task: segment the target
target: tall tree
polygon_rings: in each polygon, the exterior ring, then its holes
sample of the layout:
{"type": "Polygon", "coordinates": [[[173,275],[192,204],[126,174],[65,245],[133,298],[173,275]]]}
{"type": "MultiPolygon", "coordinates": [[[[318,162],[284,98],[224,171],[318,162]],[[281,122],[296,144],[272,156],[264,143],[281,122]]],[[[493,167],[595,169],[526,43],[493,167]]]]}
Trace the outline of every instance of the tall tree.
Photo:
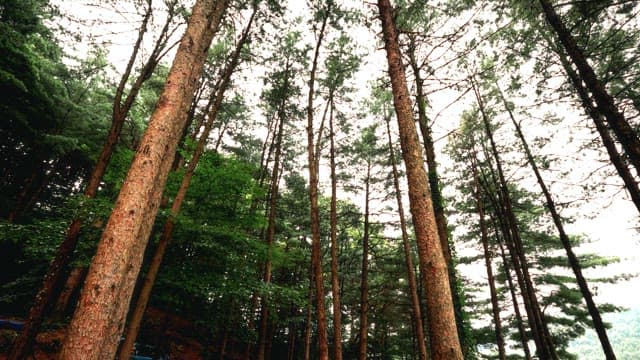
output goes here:
{"type": "Polygon", "coordinates": [[[390,123],[391,115],[384,113],[387,129],[389,152],[389,160],[391,164],[394,188],[396,195],[396,199],[402,239],[402,243],[406,265],[409,292],[412,308],[412,316],[418,351],[419,360],[427,360],[429,356],[426,345],[420,300],[418,296],[415,271],[414,270],[413,260],[405,216],[399,179],[399,173],[396,163],[396,156],[391,135],[390,123]]]}
{"type": "MultiPolygon", "coordinates": [[[[158,63],[165,53],[170,31],[170,26],[177,10],[177,1],[168,2],[168,11],[165,23],[156,41],[153,49],[125,96],[125,88],[129,80],[152,15],[152,0],[146,0],[146,8],[133,49],[124,72],[116,89],[112,110],[111,125],[107,137],[86,185],[83,195],[87,198],[95,198],[100,184],[116,147],[117,142],[126,119],[145,81],[150,78],[158,63]]],[[[44,317],[45,311],[56,297],[56,289],[60,288],[59,283],[77,245],[83,220],[78,218],[73,220],[68,229],[66,235],[50,265],[41,287],[30,310],[25,327],[18,338],[14,341],[9,358],[15,360],[25,357],[25,353],[31,347],[44,317]]]]}
{"type": "Polygon", "coordinates": [[[434,360],[445,359],[462,359],[462,352],[459,342],[448,276],[448,272],[438,234],[422,155],[417,136],[406,79],[393,16],[393,10],[388,0],[378,0],[378,6],[382,24],[382,32],[386,50],[395,108],[400,134],[402,153],[407,171],[410,205],[418,245],[420,264],[426,293],[432,355],[434,360]]]}
{"type": "Polygon", "coordinates": [[[149,298],[168,245],[171,240],[175,223],[174,218],[179,214],[181,206],[184,201],[200,158],[205,149],[213,125],[218,118],[218,112],[222,104],[225,92],[229,85],[231,77],[239,62],[241,52],[248,39],[257,9],[256,5],[242,33],[232,54],[222,73],[222,77],[216,87],[215,99],[208,114],[206,123],[186,169],[181,183],[170,210],[172,215],[165,223],[148,270],[143,280],[135,305],[132,310],[131,317],[124,333],[124,338],[119,351],[119,358],[128,358],[134,350],[134,343],[137,337],[149,298]]]}
{"type": "Polygon", "coordinates": [[[546,206],[552,218],[554,224],[557,229],[561,243],[566,252],[568,260],[588,309],[593,321],[593,324],[604,352],[607,359],[616,359],[615,354],[607,335],[606,328],[594,300],[586,280],[582,272],[582,268],[578,259],[574,251],[570,240],[564,228],[563,222],[559,214],[552,196],[543,178],[530,148],[523,133],[520,125],[516,120],[512,110],[512,105],[508,103],[501,90],[497,88],[499,94],[515,130],[517,137],[519,138],[527,160],[534,174],[546,201],[546,206]]]}
{"type": "Polygon", "coordinates": [[[195,4],[185,33],[177,51],[165,88],[149,123],[105,229],[88,274],[78,307],[69,326],[69,331],[61,352],[61,357],[69,359],[95,359],[114,356],[117,347],[118,339],[124,325],[127,309],[141,264],[143,251],[160,203],[160,199],[186,117],[206,55],[206,51],[217,29],[226,6],[226,1],[199,0],[195,4]]]}
{"type": "MultiPolygon", "coordinates": [[[[318,340],[319,352],[319,358],[322,360],[328,359],[328,348],[327,325],[324,301],[324,278],[322,268],[322,259],[320,239],[320,221],[318,204],[319,152],[319,145],[320,139],[314,146],[314,107],[313,107],[315,87],[315,81],[318,64],[318,59],[330,14],[332,10],[333,0],[328,0],[321,12],[322,16],[322,21],[317,37],[308,86],[309,86],[307,105],[307,144],[309,179],[309,189],[312,247],[311,262],[314,275],[318,340]]],[[[321,126],[318,134],[322,134],[323,129],[321,126]]]]}
{"type": "Polygon", "coordinates": [[[640,140],[636,132],[631,126],[623,114],[618,108],[614,100],[594,71],[583,51],[578,45],[571,33],[555,10],[552,4],[549,0],[538,0],[547,21],[553,29],[560,42],[563,46],[567,55],[575,66],[582,80],[592,95],[598,110],[606,119],[609,125],[617,137],[638,174],[640,174],[640,140]]]}

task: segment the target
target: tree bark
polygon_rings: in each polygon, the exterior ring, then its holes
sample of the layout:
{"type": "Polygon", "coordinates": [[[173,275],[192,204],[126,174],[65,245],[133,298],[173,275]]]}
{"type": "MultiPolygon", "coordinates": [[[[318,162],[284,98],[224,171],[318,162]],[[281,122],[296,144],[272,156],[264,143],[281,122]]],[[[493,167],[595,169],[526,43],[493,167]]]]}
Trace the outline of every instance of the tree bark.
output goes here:
{"type": "Polygon", "coordinates": [[[571,242],[564,229],[563,222],[556,208],[555,203],[544,181],[520,126],[516,120],[502,92],[498,89],[503,102],[516,131],[516,135],[520,140],[528,162],[534,173],[537,181],[545,198],[547,208],[557,229],[561,243],[565,250],[571,268],[576,278],[577,283],[585,301],[593,322],[594,328],[600,341],[606,359],[611,360],[617,359],[608,338],[606,328],[590,291],[586,280],[583,274],[579,260],[572,248],[571,242]]]}
{"type": "Polygon", "coordinates": [[[505,345],[500,316],[500,306],[498,300],[492,266],[492,255],[490,251],[487,227],[485,222],[484,207],[480,191],[479,178],[475,159],[471,159],[471,165],[474,181],[474,195],[476,203],[476,207],[478,214],[481,239],[485,261],[485,265],[487,274],[487,281],[489,286],[495,334],[496,338],[496,343],[498,347],[498,358],[502,360],[506,360],[505,345]]]}
{"type": "Polygon", "coordinates": [[[117,349],[118,340],[124,324],[126,312],[140,268],[145,245],[158,209],[162,193],[175,153],[180,134],[186,120],[186,115],[212,38],[217,29],[226,5],[225,1],[199,0],[194,6],[190,20],[177,52],[164,89],[145,132],[100,241],[97,252],[90,267],[80,301],[69,328],[60,356],[65,359],[100,359],[113,357],[117,349]]]}
{"type": "Polygon", "coordinates": [[[330,155],[331,189],[330,216],[331,260],[331,274],[332,294],[333,316],[334,346],[334,360],[342,360],[342,331],[341,294],[339,280],[338,257],[337,228],[337,190],[336,157],[334,123],[333,111],[334,113],[334,106],[332,97],[330,95],[329,102],[330,102],[329,119],[330,155]]]}
{"type": "Polygon", "coordinates": [[[427,360],[429,356],[426,345],[419,299],[417,289],[416,279],[409,240],[400,185],[399,178],[399,174],[396,163],[396,158],[391,135],[390,122],[390,117],[385,115],[386,119],[387,130],[390,158],[390,162],[392,166],[393,182],[396,195],[396,200],[398,208],[398,215],[399,219],[406,265],[410,300],[412,305],[412,315],[415,332],[415,339],[418,351],[419,360],[427,360]]]}
{"type": "Polygon", "coordinates": [[[485,131],[489,141],[491,154],[496,163],[496,168],[498,176],[498,180],[497,184],[500,191],[502,203],[498,205],[504,213],[505,217],[505,236],[512,240],[512,245],[509,249],[513,259],[516,272],[520,269],[522,277],[519,280],[525,304],[529,304],[528,311],[529,319],[536,342],[537,351],[541,359],[558,359],[549,331],[539,306],[532,280],[528,269],[528,265],[518,227],[517,220],[514,214],[507,183],[504,176],[500,158],[494,138],[490,122],[486,114],[483,101],[478,88],[473,78],[471,78],[471,84],[477,101],[485,131]]]}
{"type": "Polygon", "coordinates": [[[205,146],[223,100],[225,91],[230,83],[231,77],[239,61],[240,53],[248,37],[255,14],[255,8],[230,60],[225,67],[220,83],[214,96],[215,100],[207,116],[207,121],[183,177],[170,211],[170,216],[164,224],[162,233],[147,272],[143,280],[139,295],[132,312],[131,317],[124,333],[124,340],[121,345],[118,357],[122,359],[129,358],[134,349],[134,344],[141,326],[144,313],[154,284],[167,248],[171,240],[175,224],[175,218],[179,213],[199,161],[205,150],[205,146]]]}
{"type": "Polygon", "coordinates": [[[365,180],[365,203],[364,224],[362,244],[362,253],[360,291],[360,321],[359,336],[360,340],[359,345],[359,353],[358,360],[367,360],[368,317],[368,293],[369,289],[368,284],[369,255],[370,209],[370,203],[371,163],[371,159],[367,158],[367,168],[365,180]]]}
{"type": "Polygon", "coordinates": [[[325,311],[321,252],[320,233],[320,220],[318,204],[318,168],[320,154],[317,150],[320,146],[314,146],[313,114],[314,88],[319,52],[325,33],[326,26],[330,15],[331,7],[332,2],[328,2],[325,10],[324,15],[316,44],[315,51],[310,74],[308,99],[307,106],[307,146],[308,158],[310,211],[312,242],[312,270],[315,282],[316,302],[318,345],[319,346],[318,353],[320,360],[327,360],[329,357],[326,314],[325,311]]]}
{"type": "Polygon", "coordinates": [[[394,105],[398,121],[403,158],[406,166],[410,205],[418,246],[421,269],[425,285],[432,354],[434,360],[459,360],[463,358],[458,336],[448,276],[447,265],[444,258],[438,234],[421,151],[412,114],[411,104],[393,17],[393,10],[388,0],[379,0],[378,5],[382,23],[382,30],[389,68],[394,100],[394,105]]]}
{"type": "Polygon", "coordinates": [[[563,66],[580,99],[587,114],[591,117],[602,140],[603,145],[605,148],[611,161],[619,175],[622,179],[631,198],[638,211],[640,212],[640,189],[637,182],[630,171],[626,160],[619,152],[611,135],[610,130],[602,116],[598,110],[593,104],[590,99],[588,93],[579,77],[571,67],[565,55],[560,52],[559,56],[563,66]]]}
{"type": "Polygon", "coordinates": [[[606,119],[622,146],[628,156],[631,163],[636,169],[637,174],[640,174],[640,140],[636,132],[630,125],[623,114],[616,105],[613,97],[609,94],[604,85],[597,76],[589,63],[583,51],[578,45],[549,0],[539,0],[544,16],[557,35],[567,54],[577,69],[587,88],[591,93],[599,111],[606,119]]]}
{"type": "MultiPolygon", "coordinates": [[[[126,117],[137,96],[137,95],[145,80],[149,78],[160,58],[160,52],[153,52],[157,57],[150,56],[128,93],[123,104],[122,100],[125,87],[130,75],[152,14],[152,0],[147,0],[147,10],[144,16],[128,63],[117,87],[113,105],[111,126],[105,142],[87,182],[84,192],[86,198],[95,198],[101,181],[114,151],[126,117]]],[[[13,345],[8,359],[15,360],[23,358],[32,346],[47,309],[56,297],[56,290],[70,261],[78,242],[82,223],[82,219],[74,219],[67,230],[64,241],[60,244],[43,280],[43,283],[35,299],[22,332],[13,345]]],[[[160,37],[154,48],[161,49],[160,37]]],[[[170,20],[168,18],[163,32],[167,28],[170,20]]]]}

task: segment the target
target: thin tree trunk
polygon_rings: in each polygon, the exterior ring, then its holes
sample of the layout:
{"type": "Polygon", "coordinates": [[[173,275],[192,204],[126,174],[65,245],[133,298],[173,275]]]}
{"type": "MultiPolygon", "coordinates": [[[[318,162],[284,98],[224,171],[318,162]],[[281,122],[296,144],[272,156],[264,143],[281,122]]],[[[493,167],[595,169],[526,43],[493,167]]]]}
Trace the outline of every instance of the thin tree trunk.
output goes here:
{"type": "MultiPolygon", "coordinates": [[[[318,167],[320,154],[319,153],[319,139],[318,145],[314,147],[313,113],[314,89],[317,66],[320,49],[325,33],[326,26],[330,15],[332,2],[328,2],[325,10],[324,15],[316,44],[310,75],[307,108],[307,143],[309,178],[309,189],[312,249],[311,260],[315,283],[317,323],[318,345],[319,346],[318,353],[320,360],[327,360],[329,357],[326,314],[325,312],[324,297],[320,236],[320,220],[318,204],[318,167]]],[[[319,132],[321,135],[322,127],[319,132]]]]}
{"type": "MultiPolygon", "coordinates": [[[[525,360],[531,360],[531,354],[528,343],[528,337],[527,337],[518,302],[509,265],[504,249],[504,247],[500,238],[496,232],[498,246],[499,246],[504,267],[505,275],[509,289],[512,300],[513,307],[518,329],[521,345],[523,349],[525,356],[525,360]]],[[[497,229],[497,227],[493,226],[497,229]]]]}
{"type": "Polygon", "coordinates": [[[339,280],[338,259],[337,226],[337,190],[336,159],[334,120],[333,114],[334,110],[333,98],[330,95],[329,100],[330,105],[329,116],[330,155],[331,187],[330,218],[331,258],[331,274],[332,294],[333,316],[334,344],[334,360],[342,360],[342,323],[341,302],[340,300],[341,296],[339,280]]]}
{"type": "Polygon", "coordinates": [[[640,189],[636,180],[628,168],[626,159],[619,153],[606,122],[598,110],[593,104],[590,99],[587,91],[582,84],[582,82],[569,63],[564,54],[560,53],[559,56],[563,66],[568,75],[570,80],[577,92],[585,110],[592,119],[601,138],[604,146],[612,163],[619,175],[622,179],[631,198],[638,211],[640,212],[640,189]]]}
{"type": "Polygon", "coordinates": [[[58,298],[53,313],[55,318],[59,320],[63,319],[69,309],[69,304],[72,298],[79,290],[86,276],[88,268],[83,266],[84,267],[76,267],[71,270],[68,277],[58,298]]]}
{"type": "Polygon", "coordinates": [[[422,320],[422,316],[420,306],[420,302],[417,291],[416,277],[414,269],[405,216],[399,180],[399,173],[397,168],[391,135],[390,122],[390,118],[385,115],[386,119],[387,130],[390,158],[390,162],[392,166],[392,172],[398,210],[398,216],[400,221],[400,225],[407,272],[409,291],[409,296],[411,300],[413,322],[419,357],[420,360],[427,360],[429,356],[426,345],[422,320]]]}
{"type": "Polygon", "coordinates": [[[369,288],[368,284],[369,252],[369,241],[370,223],[369,219],[370,215],[370,193],[371,171],[371,159],[367,159],[367,168],[365,180],[365,202],[364,225],[362,244],[362,258],[360,290],[360,321],[359,336],[360,340],[359,345],[359,353],[358,360],[367,360],[368,317],[368,295],[369,288]]]}
{"type": "Polygon", "coordinates": [[[474,158],[471,165],[474,179],[474,195],[476,202],[476,206],[479,218],[479,224],[481,235],[481,241],[483,248],[487,277],[487,281],[489,285],[495,334],[496,338],[496,343],[498,347],[498,358],[502,360],[506,360],[505,345],[500,316],[500,310],[492,267],[492,255],[489,248],[489,242],[487,228],[485,221],[483,201],[481,196],[477,166],[474,158]]]}
{"type": "MultiPolygon", "coordinates": [[[[282,144],[283,135],[286,118],[285,111],[286,99],[283,95],[279,108],[279,123],[276,135],[274,161],[271,177],[271,182],[269,198],[269,212],[267,222],[266,236],[265,240],[268,250],[264,268],[263,282],[268,285],[271,281],[272,269],[271,257],[272,245],[275,238],[277,201],[281,162],[282,144]]],[[[260,301],[261,305],[260,324],[258,333],[259,337],[257,355],[257,360],[264,360],[265,356],[268,319],[268,303],[267,296],[262,296],[260,301]]],[[[284,82],[284,94],[288,93],[290,64],[287,62],[285,69],[286,76],[284,82]]]]}
{"type": "Polygon", "coordinates": [[[569,57],[575,65],[581,78],[592,95],[599,111],[606,119],[622,146],[628,156],[630,161],[636,169],[637,173],[640,174],[640,140],[636,132],[630,125],[623,114],[616,105],[613,97],[609,94],[604,85],[598,78],[590,64],[588,62],[583,51],[578,45],[549,0],[538,0],[541,6],[546,19],[555,32],[569,57]]]}
{"type": "Polygon", "coordinates": [[[496,144],[494,140],[489,120],[485,112],[483,101],[475,82],[471,77],[471,84],[473,88],[481,115],[485,130],[490,143],[492,157],[495,159],[499,182],[498,183],[503,203],[499,205],[504,210],[506,217],[506,230],[505,235],[510,234],[513,246],[510,249],[514,258],[518,257],[518,263],[514,262],[514,267],[521,270],[523,280],[520,284],[526,304],[528,299],[530,305],[529,320],[532,325],[532,330],[536,339],[537,351],[541,359],[558,359],[549,331],[539,306],[532,280],[528,270],[528,265],[514,212],[513,211],[509,191],[505,178],[496,144]]]}
{"type": "Polygon", "coordinates": [[[434,360],[459,360],[463,358],[458,336],[448,276],[448,272],[437,230],[423,159],[412,114],[412,109],[393,16],[393,10],[388,0],[379,0],[378,5],[382,23],[382,31],[386,49],[394,100],[394,104],[399,126],[401,145],[407,173],[410,205],[418,246],[421,269],[423,276],[426,295],[432,354],[434,360]]]}
{"type": "Polygon", "coordinates": [[[538,183],[545,198],[547,208],[558,231],[560,240],[566,252],[569,263],[574,273],[579,287],[593,321],[594,328],[598,336],[605,355],[607,360],[614,360],[616,357],[610,342],[608,338],[606,328],[594,300],[582,271],[579,261],[572,248],[571,242],[564,229],[563,222],[557,210],[552,197],[542,177],[528,144],[523,134],[520,126],[516,120],[502,92],[498,89],[506,109],[515,128],[517,136],[521,140],[522,146],[528,161],[536,177],[538,183]]]}
{"type": "Polygon", "coordinates": [[[309,273],[309,279],[308,302],[307,309],[305,326],[304,345],[304,360],[309,360],[310,358],[311,347],[312,327],[312,309],[313,305],[314,281],[314,275],[311,270],[309,273]]]}
{"type": "Polygon", "coordinates": [[[161,237],[156,248],[148,270],[144,278],[141,289],[134,307],[127,327],[124,333],[124,338],[119,353],[119,358],[124,359],[130,356],[134,348],[134,344],[141,326],[143,316],[165,253],[171,239],[175,225],[175,218],[179,213],[199,161],[205,149],[209,134],[214,124],[226,90],[232,75],[238,63],[241,50],[248,37],[255,13],[255,9],[229,62],[225,67],[225,70],[215,95],[215,100],[207,117],[207,122],[185,172],[170,211],[171,215],[164,224],[161,237]]]}
{"type": "Polygon", "coordinates": [[[164,89],[137,151],[99,244],[97,252],[91,265],[80,301],[70,325],[60,356],[65,359],[100,359],[114,357],[118,342],[125,320],[126,312],[141,265],[144,249],[160,203],[162,193],[175,153],[181,131],[186,121],[186,115],[212,39],[217,29],[226,6],[226,1],[198,0],[194,6],[190,20],[177,52],[164,89]]]}

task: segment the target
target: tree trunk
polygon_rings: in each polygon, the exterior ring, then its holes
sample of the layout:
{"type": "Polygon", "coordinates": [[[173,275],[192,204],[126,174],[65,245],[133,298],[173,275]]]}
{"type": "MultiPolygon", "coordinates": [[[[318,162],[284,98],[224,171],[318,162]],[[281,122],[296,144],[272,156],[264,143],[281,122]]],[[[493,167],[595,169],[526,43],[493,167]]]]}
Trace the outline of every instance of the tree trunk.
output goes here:
{"type": "Polygon", "coordinates": [[[463,358],[458,336],[448,276],[448,272],[439,238],[429,191],[427,184],[427,177],[412,115],[411,104],[393,17],[393,10],[388,0],[379,0],[378,5],[382,23],[382,31],[386,49],[395,107],[399,127],[402,152],[406,167],[410,204],[418,246],[421,270],[425,284],[432,354],[434,360],[459,360],[463,358]]]}
{"type": "Polygon", "coordinates": [[[61,359],[97,359],[110,358],[115,355],[120,334],[124,325],[127,309],[140,268],[145,246],[159,206],[161,196],[193,95],[212,38],[217,29],[226,5],[225,1],[199,0],[195,5],[185,34],[178,49],[164,89],[145,132],[107,224],[88,274],[78,307],[69,326],[69,330],[61,351],[61,359]]]}
{"type": "Polygon", "coordinates": [[[640,212],[640,189],[634,177],[628,168],[627,161],[619,152],[611,135],[608,126],[599,111],[593,104],[590,99],[587,91],[582,84],[582,82],[569,63],[564,54],[560,53],[559,56],[563,66],[569,77],[571,82],[576,90],[587,114],[591,117],[602,140],[604,146],[612,163],[619,175],[622,179],[631,198],[638,211],[640,212]]]}
{"type": "Polygon", "coordinates": [[[58,298],[53,311],[54,317],[58,320],[62,320],[70,310],[69,307],[72,297],[79,292],[79,290],[86,276],[88,268],[86,267],[75,267],[70,272],[66,280],[59,297],[58,298]]]}
{"type": "MultiPolygon", "coordinates": [[[[268,248],[267,258],[265,262],[263,278],[263,282],[268,285],[271,281],[272,269],[271,257],[272,245],[275,238],[277,200],[280,175],[279,176],[282,147],[282,142],[285,122],[286,118],[285,112],[286,98],[283,96],[279,108],[279,123],[276,135],[274,161],[271,177],[269,209],[265,242],[268,248]]],[[[267,296],[261,296],[261,303],[260,324],[258,333],[259,337],[257,355],[257,360],[264,360],[265,355],[268,318],[268,305],[267,296]]],[[[288,93],[290,64],[287,62],[285,69],[286,76],[284,82],[284,94],[288,93]]]]}
{"type": "Polygon", "coordinates": [[[511,297],[519,333],[521,345],[523,349],[525,356],[525,360],[531,360],[531,354],[528,343],[528,338],[525,329],[516,295],[515,288],[510,270],[509,263],[506,256],[503,245],[500,239],[497,235],[497,226],[494,225],[496,232],[497,240],[501,253],[501,257],[503,262],[505,274],[511,297]]]}
{"type": "Polygon", "coordinates": [[[226,66],[215,95],[215,100],[207,117],[207,121],[183,177],[170,211],[170,216],[164,224],[161,236],[144,279],[128,325],[124,333],[124,340],[121,345],[118,357],[122,359],[128,358],[133,352],[134,344],[141,326],[143,316],[165,253],[171,239],[175,225],[175,218],[179,213],[185,198],[200,158],[204,152],[208,137],[215,121],[231,77],[238,63],[241,50],[248,37],[255,13],[255,9],[230,60],[226,66]]]}
{"type": "Polygon", "coordinates": [[[312,67],[310,74],[308,99],[307,108],[307,143],[309,178],[309,188],[310,210],[312,245],[312,270],[315,282],[316,302],[318,345],[319,346],[318,353],[320,360],[328,360],[328,348],[327,325],[324,301],[324,297],[320,235],[320,220],[318,204],[318,167],[320,154],[317,150],[320,146],[314,146],[313,113],[314,89],[314,85],[320,48],[324,37],[326,27],[331,9],[331,2],[328,2],[325,10],[323,19],[316,44],[312,67]]]}
{"type": "MultiPolygon", "coordinates": [[[[133,50],[117,88],[112,110],[112,117],[111,126],[105,142],[90,176],[84,191],[84,197],[89,198],[95,198],[101,181],[114,151],[126,117],[143,83],[152,73],[159,59],[150,57],[145,64],[142,71],[138,76],[122,105],[122,99],[125,87],[128,81],[150,19],[152,14],[152,0],[147,0],[147,10],[143,18],[133,50]]],[[[67,230],[64,241],[60,244],[43,280],[43,283],[35,299],[22,332],[19,337],[14,343],[8,359],[14,360],[23,358],[32,346],[36,335],[45,315],[45,311],[56,297],[56,290],[62,279],[64,270],[68,265],[77,245],[82,224],[80,219],[74,219],[67,230]]],[[[160,48],[160,37],[155,48],[160,48]]],[[[166,28],[170,20],[168,18],[166,28]]]]}
{"type": "Polygon", "coordinates": [[[473,158],[471,164],[474,180],[474,196],[476,201],[476,205],[479,218],[479,224],[484,255],[487,275],[487,281],[489,285],[495,334],[496,338],[496,343],[498,347],[498,358],[502,360],[506,360],[505,343],[502,330],[500,315],[500,310],[492,267],[492,255],[489,248],[489,242],[487,228],[485,221],[484,208],[480,190],[479,179],[477,171],[477,166],[473,158]]]}
{"type": "Polygon", "coordinates": [[[583,51],[577,44],[575,40],[553,7],[549,0],[538,0],[541,6],[546,19],[557,35],[567,54],[572,61],[590,93],[591,93],[599,111],[606,119],[622,146],[628,156],[630,161],[636,169],[636,171],[640,176],[640,140],[636,132],[630,125],[623,114],[616,105],[613,97],[609,94],[604,85],[598,78],[590,64],[588,62],[583,51]]]}
{"type": "Polygon", "coordinates": [[[389,150],[390,154],[390,162],[392,166],[392,170],[394,187],[398,209],[398,214],[402,236],[403,247],[406,265],[409,290],[409,294],[412,306],[412,315],[415,332],[415,340],[417,343],[417,347],[420,360],[426,360],[430,357],[427,351],[419,299],[417,291],[416,278],[414,269],[405,216],[399,180],[399,175],[396,163],[396,158],[391,137],[390,118],[385,115],[387,128],[389,150]]]}
{"type": "Polygon", "coordinates": [[[370,214],[370,193],[371,171],[371,159],[367,159],[367,168],[365,180],[365,202],[364,225],[362,244],[362,259],[360,289],[360,321],[359,336],[360,340],[359,345],[359,353],[358,360],[367,360],[368,317],[368,291],[369,247],[369,240],[370,224],[369,220],[370,214]]]}
{"type": "Polygon", "coordinates": [[[337,228],[337,182],[335,154],[336,152],[335,147],[334,118],[333,116],[334,106],[332,97],[330,96],[329,130],[330,142],[331,193],[330,212],[331,263],[331,274],[332,294],[333,316],[334,344],[334,360],[342,360],[342,323],[341,302],[340,300],[341,296],[339,280],[338,259],[337,228]]]}
{"type": "Polygon", "coordinates": [[[497,206],[504,211],[505,219],[505,237],[511,239],[512,246],[509,249],[513,259],[516,272],[520,269],[522,277],[519,280],[525,304],[529,304],[528,311],[529,319],[536,342],[537,351],[541,359],[558,359],[549,331],[539,306],[532,280],[528,269],[528,265],[518,227],[517,220],[513,211],[512,205],[508,188],[505,178],[496,144],[494,140],[490,122],[485,112],[483,101],[474,79],[471,77],[471,84],[476,97],[477,102],[486,134],[489,140],[491,148],[491,154],[496,163],[496,167],[499,181],[497,184],[500,190],[502,203],[497,206]]]}
{"type": "Polygon", "coordinates": [[[520,140],[527,159],[536,177],[538,183],[545,198],[547,208],[558,231],[560,240],[566,252],[569,263],[576,278],[577,283],[585,301],[593,322],[594,328],[598,336],[605,355],[607,360],[612,360],[617,359],[608,338],[606,329],[588,286],[586,279],[583,275],[580,263],[572,248],[571,242],[564,229],[563,222],[557,210],[552,197],[541,175],[531,151],[519,125],[514,116],[502,92],[498,89],[506,109],[515,128],[516,134],[520,140]]]}

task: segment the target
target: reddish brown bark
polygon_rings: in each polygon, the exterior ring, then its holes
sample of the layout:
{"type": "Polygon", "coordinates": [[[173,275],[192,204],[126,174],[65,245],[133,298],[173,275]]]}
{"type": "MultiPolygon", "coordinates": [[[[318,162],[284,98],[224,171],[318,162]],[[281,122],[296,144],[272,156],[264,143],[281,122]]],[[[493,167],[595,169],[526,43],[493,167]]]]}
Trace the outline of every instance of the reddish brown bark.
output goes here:
{"type": "MultiPolygon", "coordinates": [[[[143,84],[151,75],[162,55],[162,51],[166,44],[166,35],[172,15],[168,17],[162,32],[151,55],[146,62],[127,95],[126,100],[122,101],[125,87],[128,81],[150,19],[152,14],[152,0],[147,0],[147,10],[143,18],[133,50],[128,63],[117,87],[113,105],[111,126],[105,142],[90,176],[84,191],[84,196],[88,198],[95,198],[101,181],[114,151],[126,117],[136,98],[143,84]]],[[[15,341],[11,351],[10,359],[21,359],[31,347],[45,314],[46,310],[57,296],[55,290],[61,281],[64,270],[68,265],[78,242],[82,223],[82,219],[74,219],[68,229],[64,240],[59,246],[46,274],[41,287],[30,310],[24,329],[19,338],[15,341]]]]}
{"type": "Polygon", "coordinates": [[[224,1],[198,0],[194,6],[190,20],[175,57],[163,91],[142,139],[99,244],[88,274],[78,307],[69,326],[68,334],[61,350],[61,359],[100,359],[114,357],[119,337],[125,322],[126,312],[140,268],[144,250],[160,201],[169,170],[173,161],[176,148],[206,55],[206,51],[218,26],[226,5],[224,1]]]}
{"type": "Polygon", "coordinates": [[[329,113],[330,160],[331,182],[330,219],[331,259],[331,277],[333,316],[334,346],[334,360],[342,360],[342,329],[341,292],[339,279],[338,260],[337,225],[337,191],[336,158],[334,123],[334,106],[332,97],[330,94],[329,101],[330,108],[329,113]]]}
{"type": "Polygon", "coordinates": [[[421,270],[425,284],[432,356],[434,360],[459,360],[463,358],[458,336],[448,276],[448,272],[439,237],[429,190],[427,184],[427,176],[413,118],[411,104],[393,16],[393,10],[388,0],[379,0],[378,5],[382,23],[382,30],[389,68],[395,108],[399,127],[401,146],[407,174],[410,205],[417,240],[421,270]]]}
{"type": "Polygon", "coordinates": [[[364,180],[365,184],[365,201],[364,224],[362,244],[362,259],[360,289],[360,302],[359,353],[358,359],[362,360],[366,360],[367,356],[368,324],[368,312],[369,304],[368,299],[369,293],[368,279],[369,261],[370,211],[370,203],[371,163],[371,159],[367,158],[367,165],[366,176],[364,180]]]}
{"type": "Polygon", "coordinates": [[[227,88],[240,57],[240,53],[248,37],[255,14],[255,9],[244,31],[230,60],[226,66],[222,77],[217,88],[217,92],[213,95],[215,99],[207,116],[207,121],[183,176],[182,181],[176,195],[170,211],[171,216],[164,225],[162,233],[147,272],[142,283],[141,289],[131,315],[119,353],[119,358],[127,358],[132,354],[135,342],[142,323],[142,319],[166,250],[171,240],[175,223],[175,218],[179,213],[201,157],[204,152],[206,144],[224,97],[224,93],[227,88]]]}
{"type": "MultiPolygon", "coordinates": [[[[314,146],[313,108],[315,79],[320,48],[324,37],[326,27],[331,9],[331,2],[328,2],[325,10],[323,19],[316,44],[310,75],[307,108],[307,145],[309,177],[309,190],[312,248],[311,261],[315,284],[317,326],[318,342],[318,354],[320,360],[328,360],[328,345],[327,324],[324,301],[324,295],[320,237],[320,221],[318,203],[318,182],[319,146],[314,146]]],[[[323,128],[320,128],[320,134],[323,128]]]]}
{"type": "Polygon", "coordinates": [[[397,168],[391,135],[390,124],[390,117],[386,117],[386,121],[390,156],[390,161],[392,168],[394,188],[396,195],[396,200],[398,208],[398,215],[400,222],[401,232],[406,265],[409,291],[412,307],[412,318],[414,323],[415,335],[415,339],[418,350],[419,360],[427,360],[429,356],[427,351],[419,297],[418,296],[416,280],[409,239],[405,217],[404,208],[399,180],[399,173],[397,168]]]}

